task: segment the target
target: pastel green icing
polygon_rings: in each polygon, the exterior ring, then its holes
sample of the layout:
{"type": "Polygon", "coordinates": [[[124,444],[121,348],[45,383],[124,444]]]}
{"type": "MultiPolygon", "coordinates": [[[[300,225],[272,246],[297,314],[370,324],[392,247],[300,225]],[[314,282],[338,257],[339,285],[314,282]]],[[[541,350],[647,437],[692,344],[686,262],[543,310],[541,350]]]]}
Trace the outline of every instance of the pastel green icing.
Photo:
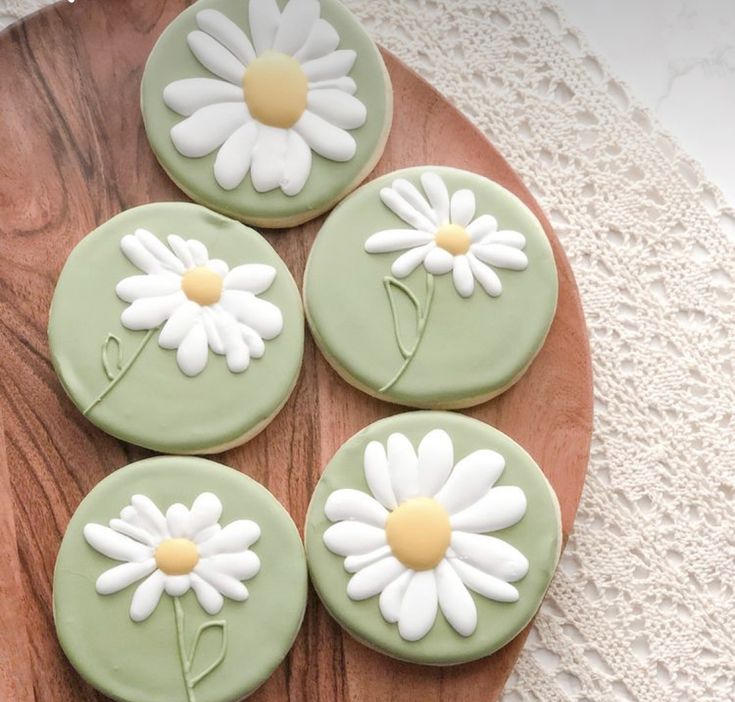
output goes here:
{"type": "Polygon", "coordinates": [[[533,459],[516,443],[503,433],[481,422],[456,413],[440,412],[410,412],[378,421],[357,434],[343,445],[328,464],[315,490],[307,516],[305,539],[311,581],[324,605],[343,627],[360,640],[399,659],[426,664],[453,664],[481,658],[502,647],[525,627],[539,607],[557,564],[561,543],[561,527],[557,501],[554,492],[533,459]],[[385,444],[390,433],[401,432],[416,446],[429,431],[438,428],[446,430],[453,441],[455,462],[477,449],[492,449],[504,455],[506,467],[496,485],[517,485],[525,492],[528,505],[526,514],[515,526],[491,533],[518,548],[529,560],[529,573],[514,585],[521,594],[517,603],[499,603],[472,593],[478,612],[478,624],[475,633],[465,638],[456,633],[440,612],[431,631],[418,642],[406,641],[399,636],[397,625],[387,623],[380,614],[377,596],[363,601],[351,601],[345,591],[350,577],[343,567],[344,559],[330,552],[323,544],[323,533],[332,523],[324,516],[324,505],[328,496],[336,489],[351,488],[369,492],[363,470],[363,454],[366,446],[372,439],[385,444]]]}
{"type": "MultiPolygon", "coordinates": [[[[351,12],[336,0],[321,0],[321,14],[337,31],[341,39],[338,49],[354,49],[358,56],[350,75],[357,84],[356,96],[367,108],[367,121],[362,127],[348,131],[357,141],[357,152],[349,162],[338,163],[313,154],[311,174],[303,190],[297,196],[287,196],[278,189],[264,193],[257,193],[252,186],[249,174],[240,186],[231,191],[221,188],[214,179],[213,168],[216,152],[198,159],[185,158],[175,149],[169,134],[171,127],[184,118],[168,108],[162,100],[163,89],[174,80],[196,77],[216,78],[199,63],[188,47],[186,40],[187,35],[198,28],[195,20],[196,12],[210,8],[218,9],[231,19],[249,35],[248,0],[200,0],[175,19],[162,34],[149,56],[141,86],[141,104],[148,139],[156,157],[178,186],[192,198],[212,208],[235,217],[282,219],[320,208],[336,199],[351,185],[357,185],[356,181],[379,147],[387,124],[392,118],[391,100],[386,96],[390,88],[382,59],[376,46],[351,12]]],[[[288,0],[276,0],[282,10],[288,0]]]]}
{"type": "MultiPolygon", "coordinates": [[[[138,624],[129,618],[130,603],[136,584],[112,595],[97,595],[95,588],[96,577],[117,563],[94,550],[83,538],[83,527],[90,522],[106,525],[138,493],[151,498],[162,511],[177,501],[189,506],[201,492],[213,491],[224,505],[220,525],[239,519],[251,519],[261,527],[261,536],[251,548],[261,560],[261,569],[255,577],[245,582],[250,597],[244,603],[226,599],[222,612],[211,617],[204,612],[191,591],[181,598],[190,645],[195,628],[207,621],[224,619],[227,623],[227,645],[224,661],[195,687],[197,702],[223,702],[238,700],[264,682],[287,654],[300,627],[306,603],[307,575],[301,539],[285,508],[261,485],[233,469],[196,457],[157,457],[132,464],[116,471],[96,486],[82,502],[69,523],[60,549],[54,573],[53,605],[56,630],[63,650],[78,672],[92,685],[113,699],[128,702],[187,702],[178,655],[173,599],[164,593],[152,616],[138,624]]],[[[220,644],[219,632],[208,632],[201,639],[194,665],[196,673],[217,657],[220,644]]]]}
{"type": "Polygon", "coordinates": [[[127,210],[108,221],[86,237],[73,249],[59,279],[50,310],[49,337],[52,361],[66,392],[81,411],[87,408],[109,383],[102,364],[102,346],[110,332],[120,339],[125,358],[129,358],[141,342],[145,332],[127,330],[120,322],[121,313],[128,305],[115,294],[115,286],[122,278],[142,273],[120,251],[120,239],[138,228],[146,228],[164,241],[169,233],[197,239],[207,246],[210,258],[224,259],[231,268],[244,263],[266,263],[278,271],[273,285],[259,296],[279,306],[285,323],[281,335],[265,343],[264,357],[251,360],[249,368],[241,373],[229,372],[224,357],[210,352],[206,369],[197,377],[188,377],[178,368],[175,351],[161,349],[155,333],[124,378],[87,416],[95,424],[115,437],[163,452],[195,452],[227,445],[267,422],[287,399],[299,374],[303,352],[304,324],[299,292],[288,269],[272,247],[256,231],[197,205],[181,203],[158,203],[127,210]]]}
{"type": "MultiPolygon", "coordinates": [[[[558,286],[556,269],[550,244],[538,220],[520,200],[498,184],[476,174],[449,168],[428,166],[402,170],[381,177],[360,188],[331,213],[316,238],[304,275],[304,293],[309,325],[320,347],[353,382],[390,401],[418,407],[467,405],[503,390],[523,372],[543,344],[556,308],[558,286]],[[403,361],[395,337],[389,303],[383,281],[395,259],[402,253],[368,254],[364,249],[365,241],[378,230],[411,228],[381,202],[378,192],[399,177],[409,180],[421,190],[420,175],[429,169],[442,177],[451,193],[464,187],[472,190],[477,200],[476,216],[489,213],[497,219],[499,229],[514,229],[526,235],[528,268],[521,272],[494,268],[504,287],[498,298],[489,297],[477,283],[470,299],[461,298],[453,286],[451,273],[435,277],[434,296],[423,338],[409,367],[395,385],[384,393],[377,392],[392,378],[403,361]]],[[[399,315],[403,322],[403,334],[410,347],[415,327],[412,309],[399,292],[399,315]]],[[[403,281],[424,303],[426,272],[421,265],[403,281]]]]}

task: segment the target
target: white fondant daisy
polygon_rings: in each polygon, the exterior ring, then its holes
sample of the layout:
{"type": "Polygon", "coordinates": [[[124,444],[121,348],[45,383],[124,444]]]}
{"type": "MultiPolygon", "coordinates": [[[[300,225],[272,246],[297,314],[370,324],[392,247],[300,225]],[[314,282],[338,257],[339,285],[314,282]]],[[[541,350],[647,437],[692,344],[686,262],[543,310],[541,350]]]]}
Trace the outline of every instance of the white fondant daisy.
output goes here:
{"type": "Polygon", "coordinates": [[[223,608],[224,597],[237,601],[247,600],[249,592],[241,581],[254,577],[260,571],[260,559],[248,548],[260,537],[260,529],[255,522],[248,520],[233,521],[223,528],[218,522],[222,512],[222,503],[213,493],[204,492],[195,499],[190,509],[179,503],[171,505],[164,516],[150,498],[136,494],[116,519],[109,521],[109,527],[93,523],[85,525],[83,533],[86,540],[94,549],[109,558],[124,562],[100,574],[96,582],[96,591],[101,595],[113,594],[144,578],[133,594],[130,609],[130,618],[137,623],[147,619],[156,608],[164,591],[171,597],[183,596],[189,589],[193,590],[202,608],[212,616],[223,608]]]}
{"type": "Polygon", "coordinates": [[[529,260],[524,252],[526,240],[523,234],[512,230],[498,230],[496,218],[489,214],[476,215],[476,200],[473,192],[468,189],[459,189],[450,196],[442,177],[429,171],[420,176],[425,196],[408,180],[398,179],[379,193],[383,203],[405,222],[410,225],[412,229],[393,229],[380,231],[369,237],[365,244],[367,253],[376,254],[407,250],[393,262],[391,272],[398,278],[406,277],[422,264],[429,274],[440,275],[452,272],[454,287],[463,298],[473,294],[476,279],[488,295],[495,297],[502,293],[502,283],[492,267],[517,271],[526,270],[529,260]]]}
{"type": "Polygon", "coordinates": [[[157,341],[162,348],[177,350],[177,364],[187,376],[196,376],[206,367],[209,347],[216,354],[224,355],[230,372],[242,372],[249,366],[250,358],[261,358],[265,351],[264,339],[269,340],[279,335],[283,327],[282,313],[276,305],[256,296],[267,290],[275,279],[276,271],[272,266],[261,264],[243,264],[232,269],[222,260],[210,259],[205,244],[193,239],[185,240],[174,234],[167,238],[169,248],[148,230],[138,229],[134,235],[125,235],[121,241],[121,248],[126,257],[145,274],[124,278],[116,287],[116,294],[131,305],[122,312],[121,321],[126,328],[133,330],[151,330],[163,325],[157,341]]]}
{"type": "Polygon", "coordinates": [[[323,541],[330,551],[345,558],[344,569],[353,574],[347,585],[347,596],[356,601],[379,595],[379,609],[386,622],[397,623],[401,637],[409,641],[421,640],[432,628],[439,608],[451,626],[462,636],[470,636],[477,627],[477,609],[469,590],[499,602],[516,602],[520,593],[511,583],[524,577],[530,565],[523,554],[507,542],[486,534],[514,525],[526,514],[525,492],[515,486],[493,486],[505,468],[504,457],[492,450],[476,450],[454,465],[454,448],[449,434],[439,429],[429,432],[419,444],[418,454],[407,437],[397,432],[389,436],[386,447],[375,441],[368,443],[364,455],[364,473],[371,495],[357,489],[339,489],[330,494],[325,504],[325,515],[335,523],[324,532],[323,541]]]}
{"type": "Polygon", "coordinates": [[[250,171],[255,191],[264,192],[279,188],[287,195],[297,195],[303,188],[311,171],[312,151],[330,160],[341,162],[352,159],[356,151],[356,141],[348,131],[362,126],[366,120],[366,107],[354,94],[358,87],[348,75],[356,59],[356,51],[339,49],[340,38],[333,26],[320,17],[321,8],[318,0],[289,0],[281,13],[275,0],[249,0],[249,36],[234,22],[221,12],[211,9],[199,11],[195,17],[199,29],[188,34],[189,47],[201,65],[218,78],[190,78],[176,81],[166,86],[162,97],[167,106],[186,118],[171,129],[171,138],[177,150],[186,157],[199,158],[219,149],[214,165],[214,178],[223,189],[235,189],[250,171]]]}

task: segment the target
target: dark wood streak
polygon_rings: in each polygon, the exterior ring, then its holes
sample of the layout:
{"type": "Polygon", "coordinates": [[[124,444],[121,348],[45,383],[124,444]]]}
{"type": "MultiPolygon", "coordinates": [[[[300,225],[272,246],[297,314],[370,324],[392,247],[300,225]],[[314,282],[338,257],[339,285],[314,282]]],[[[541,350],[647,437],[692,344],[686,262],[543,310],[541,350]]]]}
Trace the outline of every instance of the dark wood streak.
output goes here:
{"type": "MultiPolygon", "coordinates": [[[[66,702],[106,700],[82,681],[65,659],[55,638],[51,612],[51,580],[56,553],[66,524],[84,495],[101,479],[124,464],[152,455],[150,451],[119,442],[88,423],[65,395],[51,368],[45,332],[53,284],[68,254],[82,236],[124,208],[151,201],[186,199],[164,175],[148,147],[138,108],[139,79],[149,50],[170,19],[191,3],[184,0],[99,0],[49,7],[0,34],[0,92],[3,96],[3,129],[0,134],[0,428],[0,612],[0,700],[66,702]]],[[[591,428],[591,373],[586,331],[573,276],[560,245],[538,205],[503,159],[453,106],[390,55],[385,54],[397,96],[394,131],[375,175],[422,162],[453,165],[486,174],[518,194],[540,218],[552,242],[560,274],[560,299],[556,318],[544,349],[520,382],[496,400],[466,412],[501,428],[522,444],[541,465],[560,497],[565,538],[571,529],[587,463],[591,428]]],[[[287,660],[252,698],[257,702],[412,700],[495,700],[520,651],[526,632],[486,660],[446,669],[425,668],[395,661],[361,645],[340,629],[310,591],[304,625],[287,660]]],[[[301,531],[311,492],[328,460],[343,441],[372,421],[403,410],[363,395],[336,376],[307,334],[303,370],[291,400],[265,431],[246,445],[214,458],[263,482],[290,511],[301,531]]],[[[310,247],[322,219],[295,229],[264,233],[300,282],[310,247]]]]}

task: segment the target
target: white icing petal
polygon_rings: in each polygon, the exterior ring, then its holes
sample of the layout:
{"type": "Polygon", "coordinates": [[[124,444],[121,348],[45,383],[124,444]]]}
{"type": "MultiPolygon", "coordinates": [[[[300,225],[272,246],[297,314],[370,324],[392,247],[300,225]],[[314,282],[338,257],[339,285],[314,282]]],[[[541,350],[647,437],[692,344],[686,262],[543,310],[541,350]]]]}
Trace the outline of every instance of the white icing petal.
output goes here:
{"type": "Polygon", "coordinates": [[[216,311],[219,308],[215,306],[210,306],[201,310],[201,319],[206,335],[209,348],[216,354],[223,355],[226,353],[224,341],[218,327],[216,311]]]}
{"type": "Polygon", "coordinates": [[[482,239],[480,243],[485,244],[499,244],[513,247],[519,249],[524,249],[526,245],[526,240],[524,235],[519,232],[511,230],[503,230],[501,231],[493,232],[488,234],[482,239]]]}
{"type": "Polygon", "coordinates": [[[182,503],[174,503],[168,509],[166,513],[166,518],[169,534],[174,538],[183,538],[188,536],[189,516],[189,511],[182,503]]]}
{"type": "Polygon", "coordinates": [[[239,62],[245,66],[255,59],[255,51],[250,41],[243,31],[231,20],[218,10],[206,9],[197,13],[196,18],[198,27],[215,39],[231,52],[239,62]]]}
{"type": "Polygon", "coordinates": [[[313,151],[327,159],[338,162],[344,162],[352,159],[356,151],[356,143],[354,137],[346,131],[328,122],[307,109],[293,126],[294,130],[303,138],[313,151]]]}
{"type": "Polygon", "coordinates": [[[451,538],[451,547],[458,556],[476,567],[489,574],[508,582],[514,582],[524,577],[528,571],[529,563],[525,556],[517,549],[505,541],[491,536],[454,531],[451,538]]]}
{"type": "Polygon", "coordinates": [[[160,539],[154,536],[141,527],[134,525],[123,519],[112,519],[109,523],[110,528],[135,540],[149,546],[154,546],[158,544],[160,539]]]}
{"type": "Polygon", "coordinates": [[[454,257],[447,251],[439,247],[435,247],[428,253],[424,262],[424,266],[428,272],[434,275],[442,275],[447,273],[452,270],[454,263],[454,257]]]}
{"type": "Polygon", "coordinates": [[[144,297],[137,300],[129,307],[125,308],[120,316],[120,320],[123,326],[133,331],[141,331],[145,329],[153,329],[167,320],[178,306],[186,303],[186,295],[180,291],[167,295],[162,295],[158,297],[144,297]]]}
{"type": "Polygon", "coordinates": [[[380,192],[380,197],[384,204],[396,214],[401,219],[415,229],[425,232],[434,232],[436,227],[432,220],[423,214],[411,204],[396,190],[391,187],[383,187],[380,192]]]}
{"type": "Polygon", "coordinates": [[[338,489],[329,495],[324,508],[325,514],[330,521],[335,522],[343,520],[353,520],[379,527],[384,527],[389,512],[375,499],[360,490],[352,489],[338,489]]]}
{"type": "Polygon", "coordinates": [[[431,222],[434,227],[438,226],[440,223],[434,210],[417,188],[410,181],[400,178],[393,181],[392,188],[410,205],[431,222]]]}
{"type": "Polygon", "coordinates": [[[184,265],[160,239],[151,232],[145,229],[140,228],[135,231],[135,238],[167,269],[178,274],[183,274],[185,269],[184,265]]]}
{"type": "Polygon", "coordinates": [[[367,253],[386,253],[425,245],[433,242],[433,236],[427,232],[414,229],[393,229],[380,231],[370,236],[367,240],[364,246],[367,253]]]}
{"type": "Polygon", "coordinates": [[[443,179],[435,173],[431,172],[426,172],[421,175],[421,183],[436,217],[436,221],[439,226],[449,223],[450,201],[449,194],[443,179]]]}
{"type": "Polygon", "coordinates": [[[190,574],[191,587],[203,609],[210,615],[214,615],[220,612],[223,606],[224,602],[222,595],[212,586],[195,573],[190,574]]]}
{"type": "Polygon", "coordinates": [[[474,291],[474,278],[467,256],[461,255],[455,257],[452,270],[454,287],[460,296],[464,298],[470,297],[474,291]]]}
{"type": "Polygon", "coordinates": [[[131,507],[134,509],[141,526],[150,532],[164,538],[168,538],[170,535],[168,531],[166,519],[163,514],[152,500],[144,495],[137,494],[131,497],[131,507]]]}
{"type": "Polygon", "coordinates": [[[355,62],[357,55],[354,50],[337,50],[325,56],[305,62],[301,67],[310,82],[324,81],[338,79],[347,75],[351,70],[355,62]]]}
{"type": "Polygon", "coordinates": [[[250,118],[244,103],[224,102],[203,107],[187,118],[174,125],[169,132],[175,148],[183,155],[192,158],[202,157],[210,153],[222,145],[227,139],[231,135],[250,118]]]}
{"type": "Polygon", "coordinates": [[[276,269],[270,265],[262,264],[243,264],[232,269],[224,279],[224,288],[246,291],[257,295],[267,290],[272,284],[276,276],[276,269]]]}
{"type": "Polygon", "coordinates": [[[230,102],[243,102],[243,92],[242,88],[231,83],[217,79],[199,77],[177,80],[164,87],[163,96],[164,103],[171,109],[180,115],[188,117],[201,108],[212,104],[230,102]]]}
{"type": "Polygon", "coordinates": [[[256,191],[261,193],[269,191],[279,187],[284,175],[285,164],[288,139],[288,130],[267,126],[260,124],[258,134],[253,150],[251,169],[251,177],[253,186],[256,191]]]}
{"type": "Polygon", "coordinates": [[[209,259],[204,265],[211,270],[217,273],[220,277],[224,278],[229,272],[229,267],[226,262],[220,259],[209,259]]]}
{"type": "Polygon", "coordinates": [[[398,505],[392,488],[387,455],[384,447],[380,442],[372,441],[365,447],[364,458],[364,472],[367,484],[374,497],[385,507],[392,510],[398,505]]]}
{"type": "Polygon", "coordinates": [[[221,305],[232,314],[235,318],[255,331],[263,338],[269,340],[278,336],[283,328],[283,318],[280,309],[271,302],[259,298],[248,292],[236,290],[229,290],[222,292],[221,305]]]}
{"type": "Polygon", "coordinates": [[[260,536],[260,528],[256,523],[250,520],[236,520],[227,525],[211,538],[199,544],[200,557],[205,558],[222,553],[232,553],[246,549],[258,540],[260,536]]]}
{"type": "Polygon", "coordinates": [[[200,544],[205,542],[212,538],[221,532],[222,528],[219,524],[215,524],[211,526],[203,529],[191,538],[195,543],[200,544]]]}
{"type": "Polygon", "coordinates": [[[502,455],[492,450],[482,449],[471,453],[457,463],[447,481],[435,496],[448,512],[452,515],[475,503],[479,499],[485,495],[503,472],[505,465],[505,461],[502,455]]]}
{"type": "Polygon", "coordinates": [[[192,257],[197,266],[203,266],[207,264],[209,260],[208,252],[206,246],[200,241],[193,239],[189,239],[186,243],[192,257]]]}
{"type": "Polygon", "coordinates": [[[304,45],[320,13],[320,3],[316,0],[289,0],[282,13],[278,29],[274,41],[273,50],[291,55],[304,45]]]}
{"type": "Polygon", "coordinates": [[[291,196],[297,195],[303,189],[310,174],[312,165],[312,151],[304,139],[295,130],[289,130],[286,147],[286,152],[282,178],[279,184],[284,194],[291,196]]]}
{"type": "Polygon", "coordinates": [[[156,562],[154,558],[149,558],[143,561],[123,563],[104,572],[97,579],[95,588],[97,593],[101,595],[107,595],[115,593],[127,587],[131,584],[151,574],[156,568],[156,562]]]}
{"type": "Polygon", "coordinates": [[[337,89],[353,95],[357,92],[357,86],[354,80],[347,76],[343,76],[343,77],[321,81],[310,82],[308,86],[309,91],[327,89],[337,89]]]}
{"type": "Polygon", "coordinates": [[[190,330],[184,338],[178,348],[176,356],[178,366],[184,374],[190,377],[194,377],[203,371],[206,366],[208,358],[208,341],[206,332],[204,326],[201,322],[197,322],[190,330]]]}
{"type": "Polygon", "coordinates": [[[332,525],[323,533],[323,540],[326,547],[336,555],[347,556],[365,554],[387,544],[386,537],[384,529],[353,521],[343,521],[332,525]]]}
{"type": "Polygon", "coordinates": [[[164,586],[164,591],[170,596],[175,597],[179,597],[185,594],[190,589],[190,574],[174,576],[167,576],[164,586]]]}
{"type": "Polygon", "coordinates": [[[523,490],[516,486],[499,486],[491,489],[487,494],[472,505],[452,516],[450,522],[453,529],[478,533],[494,531],[506,528],[515,524],[524,516],[527,506],[527,501],[523,490]]]}
{"type": "Polygon", "coordinates": [[[387,455],[392,487],[399,504],[419,494],[418,469],[418,459],[412,444],[406,436],[400,433],[393,433],[387,438],[387,455]]]}
{"type": "Polygon", "coordinates": [[[194,262],[185,240],[181,237],[177,235],[170,235],[166,238],[168,243],[174,253],[180,260],[186,269],[188,269],[194,266],[194,262]]]}
{"type": "Polygon", "coordinates": [[[242,372],[248,368],[250,361],[250,354],[249,349],[243,338],[236,320],[230,315],[223,311],[217,313],[217,327],[224,345],[227,365],[229,370],[234,373],[242,372]]]}
{"type": "Polygon", "coordinates": [[[524,252],[513,247],[497,244],[477,244],[472,246],[472,253],[479,259],[487,264],[506,269],[521,271],[526,269],[528,265],[528,258],[524,252]]]}
{"type": "Polygon", "coordinates": [[[344,561],[344,569],[350,573],[355,573],[377,561],[392,555],[391,547],[387,545],[364,554],[347,556],[344,561]]]}
{"type": "Polygon", "coordinates": [[[245,585],[235,578],[220,571],[210,566],[207,561],[200,561],[195,568],[193,572],[212,586],[224,596],[235,601],[244,601],[248,599],[249,593],[245,585]]]}
{"type": "Polygon", "coordinates": [[[485,237],[493,233],[497,230],[497,220],[492,215],[484,214],[477,218],[466,227],[466,231],[470,236],[473,243],[478,242],[485,237]]]}
{"type": "Polygon", "coordinates": [[[431,629],[436,618],[438,602],[435,576],[433,570],[415,572],[408,585],[404,596],[402,600],[398,624],[399,633],[404,640],[411,641],[417,641],[424,637],[431,629]]]}
{"type": "Polygon", "coordinates": [[[392,274],[398,278],[403,278],[409,275],[420,265],[424,262],[426,256],[431,249],[436,245],[432,242],[423,246],[413,248],[405,252],[394,261],[391,267],[392,274]]]}
{"type": "Polygon", "coordinates": [[[493,297],[499,296],[502,292],[502,285],[500,279],[494,271],[480,261],[469,251],[466,257],[469,263],[471,269],[475,277],[487,294],[493,297]]]}
{"type": "Polygon", "coordinates": [[[121,239],[120,246],[122,251],[131,263],[144,272],[148,274],[155,274],[163,272],[165,270],[161,262],[133,235],[126,235],[121,239]]]}
{"type": "Polygon", "coordinates": [[[379,607],[382,615],[385,620],[390,623],[395,623],[399,620],[402,602],[409,583],[415,572],[411,570],[407,570],[400,576],[387,585],[381,593],[379,600],[379,607]]]}
{"type": "Polygon", "coordinates": [[[142,622],[150,616],[157,606],[163,593],[167,576],[161,570],[156,570],[136,588],[131,602],[130,611],[130,618],[135,622],[142,622]]]}
{"type": "Polygon", "coordinates": [[[454,630],[462,636],[470,636],[475,630],[477,626],[477,610],[473,599],[457,573],[445,559],[436,566],[435,573],[439,607],[447,620],[454,630]]]}
{"type": "Polygon", "coordinates": [[[120,281],[115,288],[117,296],[127,302],[133,302],[140,298],[164,296],[172,293],[180,289],[181,283],[181,278],[168,272],[131,276],[120,281]]]}
{"type": "Polygon", "coordinates": [[[210,528],[218,522],[222,512],[222,506],[221,502],[217,496],[210,492],[205,492],[196,497],[192,505],[189,514],[188,532],[187,537],[194,538],[200,536],[203,530],[210,528]]]}
{"type": "Polygon", "coordinates": [[[250,169],[254,147],[258,136],[258,127],[255,121],[250,121],[235,130],[226,140],[219,149],[214,164],[214,175],[218,184],[225,190],[232,190],[240,185],[250,169]]]}
{"type": "Polygon", "coordinates": [[[446,431],[439,429],[435,429],[426,434],[420,443],[418,449],[418,470],[419,492],[422,496],[433,497],[444,484],[452,469],[454,462],[454,457],[452,440],[446,431]]]}
{"type": "Polygon", "coordinates": [[[238,580],[247,580],[255,576],[259,571],[261,566],[259,557],[252,551],[247,550],[242,552],[234,553],[218,554],[206,559],[201,562],[208,568],[212,568],[232,577],[238,580]]]}
{"type": "Polygon", "coordinates": [[[250,0],[249,11],[249,18],[250,32],[256,53],[260,55],[266,51],[272,49],[275,37],[279,24],[281,15],[277,5],[276,0],[250,0]]]}
{"type": "Polygon", "coordinates": [[[378,561],[364,568],[351,577],[347,586],[347,594],[350,599],[359,601],[372,597],[380,593],[383,589],[406,571],[405,566],[397,559],[391,556],[378,561]]]}
{"type": "Polygon", "coordinates": [[[227,49],[218,41],[203,31],[194,30],[187,37],[187,42],[191,50],[202,65],[212,73],[236,85],[241,85],[245,70],[245,66],[227,49]]]}
{"type": "Polygon", "coordinates": [[[201,317],[201,312],[202,308],[195,302],[187,300],[174,311],[163,327],[159,335],[158,340],[159,345],[165,349],[177,349],[184,339],[201,317]]]}
{"type": "Polygon", "coordinates": [[[261,358],[265,352],[265,345],[260,335],[249,327],[243,324],[239,324],[238,326],[243,338],[249,349],[252,358],[261,358]]]}
{"type": "Polygon", "coordinates": [[[448,561],[467,587],[486,598],[501,602],[516,602],[519,598],[519,593],[515,587],[501,579],[484,572],[457,558],[453,558],[448,561]]]}
{"type": "Polygon", "coordinates": [[[120,561],[141,561],[149,559],[153,552],[152,548],[115,531],[107,526],[91,523],[84,526],[83,532],[85,539],[91,547],[109,558],[120,561]]]}
{"type": "Polygon", "coordinates": [[[302,64],[310,60],[322,57],[336,50],[340,42],[339,35],[332,25],[323,19],[318,19],[314,24],[304,44],[292,56],[302,64]]]}
{"type": "Polygon", "coordinates": [[[461,189],[453,193],[450,204],[450,219],[453,224],[465,227],[470,223],[475,214],[475,197],[471,190],[465,189],[461,189]]]}
{"type": "Polygon", "coordinates": [[[308,92],[307,108],[312,112],[338,127],[349,130],[359,128],[365,124],[367,116],[366,106],[358,99],[352,95],[337,89],[321,89],[308,92]]]}

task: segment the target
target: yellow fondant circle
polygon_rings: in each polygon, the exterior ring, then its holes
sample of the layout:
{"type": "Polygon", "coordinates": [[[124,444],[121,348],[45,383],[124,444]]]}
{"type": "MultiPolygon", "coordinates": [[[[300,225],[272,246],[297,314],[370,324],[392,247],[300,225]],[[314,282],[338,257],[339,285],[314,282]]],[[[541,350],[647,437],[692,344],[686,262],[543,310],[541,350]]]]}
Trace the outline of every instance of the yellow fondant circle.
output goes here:
{"type": "Polygon", "coordinates": [[[201,266],[192,269],[188,271],[183,275],[181,284],[182,290],[189,299],[203,306],[212,305],[219,301],[222,293],[223,283],[223,278],[214,271],[206,267],[201,266]]]}
{"type": "Polygon", "coordinates": [[[307,103],[308,80],[297,59],[282,53],[267,51],[248,65],[243,78],[243,87],[246,104],[252,117],[262,124],[285,129],[293,126],[305,111],[307,103]]]}
{"type": "Polygon", "coordinates": [[[453,224],[445,224],[438,229],[435,235],[435,241],[438,246],[455,256],[464,254],[470,249],[471,239],[464,227],[453,224]]]}
{"type": "Polygon", "coordinates": [[[407,567],[416,570],[427,570],[436,566],[443,558],[449,545],[451,537],[451,528],[448,513],[436,500],[429,498],[415,498],[405,502],[389,514],[385,527],[387,540],[394,556],[407,567]]]}
{"type": "Polygon", "coordinates": [[[199,559],[198,550],[196,544],[188,539],[182,538],[173,538],[164,541],[156,548],[155,557],[157,567],[167,575],[184,575],[190,573],[198,563],[199,559]]]}

